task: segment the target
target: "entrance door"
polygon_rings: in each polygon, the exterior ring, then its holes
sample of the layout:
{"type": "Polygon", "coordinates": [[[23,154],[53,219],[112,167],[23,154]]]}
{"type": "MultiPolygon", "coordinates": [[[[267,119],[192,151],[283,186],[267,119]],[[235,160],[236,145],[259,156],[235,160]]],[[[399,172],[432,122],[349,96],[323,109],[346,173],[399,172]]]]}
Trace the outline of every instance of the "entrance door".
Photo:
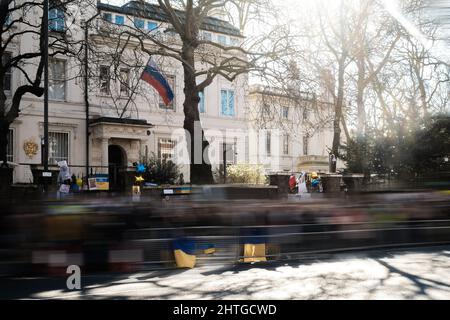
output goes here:
{"type": "Polygon", "coordinates": [[[111,191],[125,191],[126,186],[125,183],[126,161],[125,156],[125,152],[120,146],[114,145],[110,145],[108,148],[109,170],[109,183],[111,191]]]}

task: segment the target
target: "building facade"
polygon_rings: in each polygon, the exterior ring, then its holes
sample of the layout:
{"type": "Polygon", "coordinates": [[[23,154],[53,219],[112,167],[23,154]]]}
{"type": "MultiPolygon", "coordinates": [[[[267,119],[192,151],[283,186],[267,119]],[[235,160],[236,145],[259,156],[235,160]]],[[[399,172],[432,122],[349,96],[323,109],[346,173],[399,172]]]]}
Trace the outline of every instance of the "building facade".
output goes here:
{"type": "MultiPolygon", "coordinates": [[[[107,33],[131,25],[144,32],[154,32],[160,41],[171,46],[179,46],[178,40],[160,14],[158,6],[133,0],[123,6],[112,6],[98,2],[96,8],[68,8],[72,13],[70,23],[66,12],[53,9],[49,12],[50,32],[65,32],[71,29],[71,38],[89,46],[88,59],[57,55],[49,59],[49,166],[52,171],[58,171],[57,161],[67,160],[72,173],[81,178],[86,174],[87,159],[90,173],[110,174],[110,181],[115,179],[114,175],[133,170],[133,164],[153,155],[159,158],[170,159],[179,164],[185,180],[189,181],[189,167],[185,161],[186,154],[176,149],[184,134],[183,127],[184,76],[181,63],[171,58],[156,59],[163,73],[174,91],[175,99],[168,107],[163,104],[157,92],[145,82],[139,80],[140,74],[149,57],[138,50],[131,44],[124,49],[122,62],[112,61],[113,53],[117,46],[107,33]],[[86,61],[88,65],[88,88],[86,96],[84,71],[86,61]],[[86,97],[90,114],[86,120],[86,97]],[[85,33],[86,22],[92,17],[89,27],[85,33]],[[144,10],[139,10],[142,5],[146,6],[144,10]]],[[[242,74],[233,83],[219,76],[200,94],[199,112],[206,137],[211,143],[213,170],[220,166],[223,146],[233,146],[232,162],[244,162],[246,154],[236,152],[234,131],[245,132],[248,126],[246,104],[248,76],[242,74]]],[[[21,114],[11,126],[8,149],[8,159],[14,167],[14,183],[32,183],[37,177],[32,173],[42,169],[41,146],[44,132],[43,99],[26,94],[21,103],[21,114]]],[[[209,16],[201,29],[201,36],[205,39],[217,42],[223,45],[239,45],[243,38],[238,30],[226,22],[209,16]]],[[[13,69],[4,80],[7,95],[10,99],[13,92],[24,81],[22,72],[13,69]]],[[[13,56],[36,45],[36,41],[27,37],[22,37],[9,48],[7,54],[13,56]]],[[[30,73],[35,68],[31,65],[26,67],[30,73]]]]}
{"type": "MultiPolygon", "coordinates": [[[[141,44],[150,51],[155,50],[156,41],[170,48],[180,48],[181,41],[165,20],[158,6],[140,1],[131,1],[123,6],[114,6],[98,2],[96,6],[77,6],[60,9],[51,9],[49,13],[49,30],[53,35],[68,34],[72,42],[79,46],[79,56],[52,55],[49,61],[49,167],[55,174],[58,170],[57,162],[64,160],[68,162],[71,172],[80,178],[90,174],[108,174],[111,183],[119,187],[124,186],[123,175],[134,170],[134,164],[145,160],[153,155],[160,159],[169,159],[178,164],[186,182],[190,182],[189,167],[183,127],[184,75],[181,61],[168,57],[153,57],[173,90],[175,99],[169,106],[164,105],[156,90],[140,79],[141,72],[149,59],[149,54],[140,49],[141,44]],[[121,46],[123,39],[117,36],[122,30],[132,30],[149,35],[143,43],[130,41],[121,46]]],[[[301,99],[293,99],[257,86],[249,88],[247,75],[243,74],[231,82],[218,75],[200,94],[199,108],[201,124],[210,143],[209,156],[214,170],[220,170],[223,164],[247,163],[265,165],[267,173],[311,170],[327,172],[329,163],[328,151],[332,142],[332,131],[330,117],[332,106],[330,102],[318,102],[315,97],[307,94],[301,99]]],[[[43,100],[28,93],[21,101],[20,115],[11,126],[8,148],[8,160],[14,168],[14,183],[36,183],[37,173],[42,170],[42,144],[44,133],[43,100]]],[[[244,39],[239,30],[228,23],[214,17],[207,17],[201,28],[200,38],[226,46],[239,46],[244,39]]],[[[1,59],[8,59],[37,47],[37,40],[28,34],[15,39],[1,59]]],[[[10,100],[15,89],[26,82],[23,73],[13,68],[3,79],[5,92],[10,100]]],[[[219,59],[235,54],[246,60],[242,53],[199,48],[196,69],[203,70],[205,61],[213,56],[219,59]]],[[[37,66],[30,64],[23,67],[29,73],[34,73],[37,66]]],[[[36,7],[30,14],[38,17],[40,8],[36,7]]]]}
{"type": "MultiPolygon", "coordinates": [[[[334,107],[330,101],[320,101],[314,94],[306,93],[298,93],[291,95],[276,89],[255,85],[250,88],[248,97],[249,109],[249,124],[251,128],[250,158],[252,162],[264,165],[267,173],[285,173],[305,171],[329,172],[330,154],[333,138],[333,130],[332,123],[334,107]]],[[[338,168],[343,168],[343,163],[338,161],[338,168]]]]}

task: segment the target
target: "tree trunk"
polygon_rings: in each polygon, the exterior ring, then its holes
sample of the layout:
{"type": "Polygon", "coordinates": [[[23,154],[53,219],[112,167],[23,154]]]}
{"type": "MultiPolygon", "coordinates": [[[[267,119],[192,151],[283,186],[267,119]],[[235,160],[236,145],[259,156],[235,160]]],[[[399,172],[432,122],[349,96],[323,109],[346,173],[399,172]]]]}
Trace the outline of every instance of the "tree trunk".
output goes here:
{"type": "MultiPolygon", "coordinates": [[[[338,76],[338,91],[337,100],[335,106],[335,118],[333,123],[334,125],[334,131],[332,148],[331,152],[337,158],[339,154],[340,140],[341,131],[340,124],[342,115],[342,111],[344,99],[344,85],[345,57],[341,57],[339,61],[338,76]]],[[[336,170],[337,162],[331,162],[330,167],[330,172],[335,174],[336,170]]]]}
{"type": "Polygon", "coordinates": [[[357,119],[358,117],[357,126],[357,136],[363,136],[365,132],[366,113],[364,104],[365,76],[365,67],[363,58],[359,58],[357,65],[358,65],[358,69],[357,92],[357,119]]]}
{"type": "Polygon", "coordinates": [[[0,166],[3,167],[7,167],[7,152],[8,138],[10,123],[4,120],[5,119],[0,119],[0,162],[1,162],[0,166]]]}
{"type": "Polygon", "coordinates": [[[4,83],[0,82],[0,166],[5,167],[3,166],[7,166],[7,145],[8,141],[7,141],[9,130],[9,124],[5,117],[6,107],[6,96],[4,93],[3,88],[3,84],[4,83]]]}
{"type": "Polygon", "coordinates": [[[213,184],[214,182],[211,164],[207,163],[210,159],[204,159],[204,154],[206,154],[210,143],[206,140],[200,120],[198,105],[200,100],[195,75],[191,67],[195,65],[194,54],[194,47],[189,43],[183,44],[182,57],[189,65],[183,64],[184,76],[184,88],[185,100],[183,105],[184,109],[184,129],[189,133],[190,137],[188,137],[188,151],[190,159],[190,179],[192,184],[213,184]]]}

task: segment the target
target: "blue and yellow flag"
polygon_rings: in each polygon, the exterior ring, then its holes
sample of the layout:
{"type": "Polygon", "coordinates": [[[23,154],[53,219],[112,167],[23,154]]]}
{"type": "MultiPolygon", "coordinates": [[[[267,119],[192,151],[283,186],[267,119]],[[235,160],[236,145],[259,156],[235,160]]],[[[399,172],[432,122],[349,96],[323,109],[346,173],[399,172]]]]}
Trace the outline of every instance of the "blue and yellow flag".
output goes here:
{"type": "Polygon", "coordinates": [[[258,228],[250,231],[248,236],[244,236],[242,240],[243,246],[244,244],[243,262],[256,262],[267,261],[266,254],[266,244],[267,240],[262,229],[258,228]]]}
{"type": "Polygon", "coordinates": [[[194,268],[196,264],[196,252],[201,251],[205,254],[211,254],[215,252],[215,246],[212,244],[198,244],[194,241],[186,238],[178,239],[174,240],[173,245],[173,249],[176,263],[179,268],[194,268]]]}

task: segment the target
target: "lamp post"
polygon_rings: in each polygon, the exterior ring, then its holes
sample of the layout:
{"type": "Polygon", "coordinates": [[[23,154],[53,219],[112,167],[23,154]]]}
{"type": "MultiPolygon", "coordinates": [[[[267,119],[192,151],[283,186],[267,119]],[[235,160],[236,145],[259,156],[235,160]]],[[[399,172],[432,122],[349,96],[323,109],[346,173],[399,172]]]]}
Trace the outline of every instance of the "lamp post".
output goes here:
{"type": "Polygon", "coordinates": [[[88,60],[89,48],[89,28],[90,24],[100,13],[96,13],[95,15],[90,18],[85,22],[84,39],[85,43],[84,44],[85,53],[84,58],[84,89],[85,111],[85,147],[86,159],[85,163],[86,185],[89,177],[89,170],[90,164],[89,159],[90,155],[89,124],[90,111],[89,98],[89,64],[88,60]]]}
{"type": "Polygon", "coordinates": [[[44,192],[47,192],[47,177],[49,176],[48,171],[48,153],[49,149],[48,134],[48,125],[49,127],[48,118],[48,29],[49,23],[48,19],[49,9],[49,0],[44,0],[43,12],[43,16],[44,34],[43,33],[44,41],[43,63],[44,65],[44,129],[43,146],[42,144],[43,152],[43,163],[44,171],[43,175],[44,187],[44,192]]]}
{"type": "Polygon", "coordinates": [[[337,160],[335,155],[334,154],[330,154],[329,158],[329,162],[330,170],[329,168],[330,173],[335,173],[336,171],[336,164],[337,160]]]}
{"type": "Polygon", "coordinates": [[[226,146],[227,146],[225,142],[223,144],[223,166],[224,180],[224,184],[226,184],[227,180],[227,158],[226,160],[227,155],[226,146]]]}

